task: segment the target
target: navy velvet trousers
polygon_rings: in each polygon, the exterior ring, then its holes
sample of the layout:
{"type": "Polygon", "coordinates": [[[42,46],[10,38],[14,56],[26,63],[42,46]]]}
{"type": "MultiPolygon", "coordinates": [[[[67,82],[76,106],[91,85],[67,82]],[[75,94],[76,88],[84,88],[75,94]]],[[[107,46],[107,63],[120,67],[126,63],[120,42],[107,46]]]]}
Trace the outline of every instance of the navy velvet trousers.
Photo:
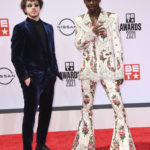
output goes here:
{"type": "Polygon", "coordinates": [[[53,99],[54,91],[54,85],[56,80],[56,76],[50,71],[50,69],[45,70],[47,71],[33,70],[29,71],[29,74],[31,78],[31,81],[29,87],[27,87],[23,81],[21,84],[23,92],[24,100],[24,113],[22,131],[23,129],[23,149],[26,150],[32,150],[33,133],[33,129],[34,125],[36,112],[39,105],[38,129],[37,127],[37,143],[41,144],[45,144],[47,134],[50,120],[51,116],[53,99]]]}

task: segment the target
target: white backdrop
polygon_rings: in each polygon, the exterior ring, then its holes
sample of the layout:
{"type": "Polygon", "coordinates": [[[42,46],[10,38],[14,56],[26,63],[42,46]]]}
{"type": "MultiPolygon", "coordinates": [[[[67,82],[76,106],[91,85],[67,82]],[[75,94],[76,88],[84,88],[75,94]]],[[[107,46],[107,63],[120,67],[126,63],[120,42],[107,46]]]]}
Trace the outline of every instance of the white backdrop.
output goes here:
{"type": "MultiPolygon", "coordinates": [[[[129,35],[131,36],[136,34],[136,38],[131,39],[127,39],[127,35],[126,31],[121,31],[122,40],[124,53],[124,60],[125,64],[140,64],[140,80],[127,80],[121,88],[124,103],[149,103],[150,101],[149,89],[148,87],[150,82],[149,57],[150,54],[149,49],[149,39],[148,34],[150,34],[149,8],[150,2],[147,0],[138,1],[136,0],[110,0],[102,0],[101,6],[102,6],[104,10],[115,12],[119,15],[119,19],[121,24],[126,24],[126,13],[135,13],[135,20],[134,24],[137,23],[137,24],[141,23],[141,30],[132,31],[134,33],[129,35]]],[[[79,71],[82,54],[83,53],[75,49],[74,42],[74,34],[67,36],[63,35],[61,32],[69,34],[74,30],[72,22],[69,20],[62,20],[66,18],[75,21],[76,16],[85,13],[87,10],[82,0],[62,0],[64,1],[57,0],[53,1],[49,0],[44,0],[44,6],[41,12],[41,19],[53,25],[55,33],[56,54],[60,72],[70,73],[65,68],[65,62],[74,62],[74,68],[73,73],[79,71]]],[[[4,1],[0,0],[0,20],[8,19],[9,25],[10,36],[2,36],[1,30],[0,37],[0,109],[6,109],[23,108],[23,98],[19,82],[15,73],[14,68],[10,60],[10,56],[11,52],[10,47],[10,41],[14,25],[26,19],[26,17],[20,8],[20,0],[11,1],[7,0],[4,1]],[[8,84],[6,83],[11,82],[8,84]]],[[[54,106],[76,106],[81,105],[81,99],[82,101],[81,92],[80,81],[75,78],[71,79],[65,80],[63,82],[58,79],[56,83],[55,89],[54,106]],[[69,87],[65,86],[69,83],[69,87]]],[[[98,105],[105,104],[110,104],[100,84],[98,84],[95,96],[95,100],[94,104],[98,105]]],[[[2,26],[2,20],[0,23],[0,31],[2,26]]]]}

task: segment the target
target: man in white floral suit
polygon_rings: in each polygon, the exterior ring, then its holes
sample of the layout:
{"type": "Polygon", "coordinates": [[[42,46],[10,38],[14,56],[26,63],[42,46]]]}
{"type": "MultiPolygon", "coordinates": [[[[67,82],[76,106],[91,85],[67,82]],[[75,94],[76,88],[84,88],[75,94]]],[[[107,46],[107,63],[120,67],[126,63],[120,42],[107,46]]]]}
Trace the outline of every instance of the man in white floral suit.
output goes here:
{"type": "Polygon", "coordinates": [[[83,100],[82,112],[82,116],[79,125],[78,129],[73,145],[72,150],[95,150],[95,143],[92,112],[93,110],[93,103],[96,84],[100,81],[105,90],[108,97],[112,105],[114,112],[115,123],[111,145],[109,150],[135,150],[135,148],[127,123],[125,109],[123,105],[119,86],[123,83],[124,79],[123,64],[121,41],[120,37],[119,28],[118,18],[116,14],[109,12],[105,12],[99,5],[101,0],[84,0],[85,5],[88,9],[88,12],[76,18],[76,32],[75,43],[76,47],[80,50],[84,49],[83,54],[81,69],[79,73],[79,79],[81,80],[83,100]]]}

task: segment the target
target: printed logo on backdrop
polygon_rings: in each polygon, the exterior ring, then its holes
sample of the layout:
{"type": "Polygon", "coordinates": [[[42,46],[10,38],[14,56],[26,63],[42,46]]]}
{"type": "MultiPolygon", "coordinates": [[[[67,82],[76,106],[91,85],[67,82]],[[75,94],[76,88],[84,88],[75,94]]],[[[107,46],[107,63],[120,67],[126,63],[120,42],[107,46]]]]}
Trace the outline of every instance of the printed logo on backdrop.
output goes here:
{"type": "Polygon", "coordinates": [[[7,85],[11,83],[15,77],[14,73],[8,68],[0,68],[0,84],[5,85],[7,85]]]}
{"type": "Polygon", "coordinates": [[[75,30],[75,25],[74,21],[68,18],[64,18],[66,19],[62,19],[59,23],[57,27],[61,34],[65,35],[66,36],[72,36],[70,35],[74,34],[75,30]]]}
{"type": "Polygon", "coordinates": [[[140,80],[140,64],[125,64],[124,66],[125,80],[140,80]]]}
{"type": "Polygon", "coordinates": [[[64,72],[60,72],[64,80],[66,80],[66,87],[75,87],[76,85],[76,80],[79,72],[75,71],[74,62],[72,61],[68,62],[65,62],[65,71],[64,72]]]}
{"type": "Polygon", "coordinates": [[[127,36],[126,35],[126,39],[135,39],[136,37],[136,35],[137,31],[141,31],[142,27],[142,23],[137,23],[136,20],[135,13],[126,13],[126,20],[125,18],[126,22],[127,23],[121,23],[120,26],[120,31],[125,31],[127,36]]]}
{"type": "Polygon", "coordinates": [[[0,17],[0,36],[9,36],[9,23],[8,19],[1,19],[0,17]]]}

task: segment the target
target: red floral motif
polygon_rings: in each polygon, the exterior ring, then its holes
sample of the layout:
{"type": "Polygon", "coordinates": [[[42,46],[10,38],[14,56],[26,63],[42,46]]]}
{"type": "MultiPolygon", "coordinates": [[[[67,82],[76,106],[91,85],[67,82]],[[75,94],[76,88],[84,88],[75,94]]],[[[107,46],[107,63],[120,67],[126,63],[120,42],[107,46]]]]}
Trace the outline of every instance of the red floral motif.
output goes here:
{"type": "Polygon", "coordinates": [[[87,95],[85,95],[83,99],[83,102],[87,105],[89,102],[89,96],[87,95]]]}
{"type": "Polygon", "coordinates": [[[90,66],[93,67],[93,63],[90,63],[90,66]]]}
{"type": "Polygon", "coordinates": [[[92,23],[89,23],[88,26],[90,28],[93,26],[92,23]]]}
{"type": "Polygon", "coordinates": [[[103,54],[100,55],[100,60],[102,60],[103,62],[107,59],[106,58],[105,59],[103,54]]]}
{"type": "Polygon", "coordinates": [[[115,139],[114,138],[111,146],[112,150],[119,150],[119,142],[115,139]]]}
{"type": "Polygon", "coordinates": [[[121,130],[119,133],[119,134],[122,138],[125,134],[124,130],[121,130]]]}
{"type": "Polygon", "coordinates": [[[83,63],[83,67],[85,68],[85,63],[83,63]]]}
{"type": "Polygon", "coordinates": [[[81,40],[82,39],[78,40],[77,44],[81,44],[81,40]]]}
{"type": "Polygon", "coordinates": [[[118,98],[117,97],[112,101],[117,105],[121,104],[120,103],[118,98]]]}
{"type": "Polygon", "coordinates": [[[110,69],[111,64],[110,66],[110,61],[109,62],[108,60],[107,65],[110,69]]]}
{"type": "Polygon", "coordinates": [[[87,127],[87,123],[85,121],[84,124],[82,131],[84,134],[84,135],[88,134],[89,131],[87,127]]]}
{"type": "Polygon", "coordinates": [[[134,150],[133,142],[132,139],[130,139],[129,144],[129,146],[130,150],[134,150]]]}
{"type": "Polygon", "coordinates": [[[84,44],[84,45],[89,43],[89,41],[85,41],[84,44]]]}
{"type": "Polygon", "coordinates": [[[90,55],[87,55],[86,60],[89,61],[90,57],[90,55]]]}
{"type": "Polygon", "coordinates": [[[91,41],[94,42],[96,41],[96,38],[95,38],[91,41]]]}
{"type": "Polygon", "coordinates": [[[120,105],[120,103],[119,98],[115,95],[112,96],[113,102],[114,104],[118,106],[120,105]]]}
{"type": "Polygon", "coordinates": [[[84,18],[85,14],[84,14],[80,16],[82,17],[80,18],[84,18]]]}
{"type": "Polygon", "coordinates": [[[120,92],[120,87],[118,86],[114,89],[118,92],[120,92]]]}
{"type": "Polygon", "coordinates": [[[104,80],[101,80],[101,83],[104,89],[106,90],[107,88],[104,82],[104,80]]]}
{"type": "Polygon", "coordinates": [[[79,134],[77,134],[75,139],[74,142],[73,147],[76,148],[78,146],[79,142],[79,134]]]}
{"type": "Polygon", "coordinates": [[[97,59],[97,57],[94,57],[95,62],[97,59]]]}
{"type": "Polygon", "coordinates": [[[124,140],[125,136],[125,131],[124,126],[121,126],[119,129],[119,133],[121,140],[124,140]]]}
{"type": "Polygon", "coordinates": [[[94,73],[97,73],[97,70],[95,68],[94,73]]]}
{"type": "Polygon", "coordinates": [[[90,110],[89,113],[90,116],[94,115],[93,114],[92,110],[90,110]]]}
{"type": "Polygon", "coordinates": [[[80,70],[80,72],[84,72],[83,71],[85,68],[85,61],[83,61],[83,66],[80,70]]]}
{"type": "Polygon", "coordinates": [[[109,56],[107,63],[107,65],[108,69],[112,71],[113,72],[115,72],[115,69],[112,67],[111,66],[112,60],[111,62],[110,58],[109,56]]]}
{"type": "Polygon", "coordinates": [[[117,114],[115,112],[114,116],[116,120],[117,117],[117,114]]]}
{"type": "Polygon", "coordinates": [[[93,144],[90,140],[88,147],[88,150],[93,150],[93,144]]]}
{"type": "Polygon", "coordinates": [[[107,31],[105,30],[101,35],[101,36],[103,39],[104,40],[107,36],[107,31]]]}
{"type": "Polygon", "coordinates": [[[77,28],[76,26],[75,29],[75,35],[78,33],[77,28]]]}

